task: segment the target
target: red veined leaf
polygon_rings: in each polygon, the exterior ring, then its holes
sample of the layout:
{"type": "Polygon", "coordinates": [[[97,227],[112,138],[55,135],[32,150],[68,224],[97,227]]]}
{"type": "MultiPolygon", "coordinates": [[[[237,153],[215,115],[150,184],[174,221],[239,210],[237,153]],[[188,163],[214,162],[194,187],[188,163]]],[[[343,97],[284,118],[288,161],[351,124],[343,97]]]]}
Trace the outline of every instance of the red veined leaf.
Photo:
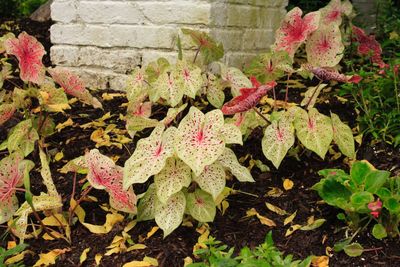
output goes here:
{"type": "Polygon", "coordinates": [[[16,38],[11,38],[6,40],[4,44],[7,53],[16,56],[19,62],[20,74],[21,79],[26,82],[32,82],[37,84],[41,84],[44,80],[45,76],[45,69],[42,60],[43,55],[46,54],[45,50],[43,46],[35,37],[31,36],[25,32],[23,32],[16,38]]]}
{"type": "Polygon", "coordinates": [[[352,29],[354,40],[358,42],[358,47],[357,52],[358,50],[359,55],[364,55],[371,56],[371,58],[372,62],[377,64],[382,68],[386,66],[381,57],[382,51],[382,49],[379,43],[378,43],[373,35],[368,36],[362,29],[357,27],[353,25],[352,29]]]}
{"type": "Polygon", "coordinates": [[[276,86],[276,81],[271,81],[264,85],[260,85],[258,81],[253,77],[252,78],[253,88],[241,88],[240,90],[241,94],[225,104],[221,109],[222,113],[226,115],[231,115],[237,113],[246,111],[256,106],[261,98],[265,95],[272,89],[276,86]]]}
{"type": "Polygon", "coordinates": [[[317,29],[319,24],[320,18],[320,13],[319,11],[307,13],[303,18],[301,17],[303,12],[300,8],[296,7],[287,13],[286,17],[285,17],[275,35],[276,39],[273,46],[273,50],[278,51],[287,51],[290,56],[293,57],[296,51],[303,42],[307,39],[309,35],[317,29]]]}
{"type": "Polygon", "coordinates": [[[331,26],[336,25],[340,25],[342,22],[342,16],[344,15],[349,16],[352,12],[353,7],[351,3],[347,0],[343,1],[339,0],[332,0],[324,7],[320,9],[321,13],[321,20],[320,25],[331,26]]]}

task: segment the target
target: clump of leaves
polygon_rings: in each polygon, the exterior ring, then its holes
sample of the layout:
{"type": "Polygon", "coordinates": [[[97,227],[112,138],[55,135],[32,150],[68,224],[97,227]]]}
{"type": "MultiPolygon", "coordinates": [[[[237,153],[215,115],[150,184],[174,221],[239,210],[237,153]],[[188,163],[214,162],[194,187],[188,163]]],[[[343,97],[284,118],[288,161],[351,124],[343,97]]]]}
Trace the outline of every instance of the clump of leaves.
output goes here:
{"type": "Polygon", "coordinates": [[[256,267],[273,266],[282,267],[286,266],[299,267],[305,267],[310,266],[314,256],[310,256],[303,260],[294,260],[292,255],[283,256],[285,255],[275,247],[272,237],[272,232],[269,232],[266,237],[264,243],[252,250],[247,247],[242,248],[238,256],[234,257],[234,249],[230,248],[227,252],[228,247],[220,242],[211,237],[205,242],[206,248],[196,250],[195,255],[199,256],[203,262],[189,264],[188,267],[222,266],[227,266],[248,267],[252,266],[256,267]]]}

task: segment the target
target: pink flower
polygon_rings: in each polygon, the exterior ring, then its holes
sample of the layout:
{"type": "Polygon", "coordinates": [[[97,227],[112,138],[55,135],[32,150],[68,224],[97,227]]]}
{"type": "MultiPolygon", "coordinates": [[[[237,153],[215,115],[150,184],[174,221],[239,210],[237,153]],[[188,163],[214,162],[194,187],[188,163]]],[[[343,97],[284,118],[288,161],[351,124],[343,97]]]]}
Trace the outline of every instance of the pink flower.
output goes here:
{"type": "Polygon", "coordinates": [[[44,80],[45,76],[45,71],[44,66],[42,62],[42,57],[46,53],[42,44],[38,42],[36,38],[27,34],[26,32],[22,32],[17,38],[12,38],[5,41],[4,45],[7,53],[16,56],[19,62],[20,73],[20,77],[23,81],[28,82],[32,82],[37,84],[41,84],[44,80]]]}
{"type": "Polygon", "coordinates": [[[361,76],[357,75],[348,76],[340,73],[337,71],[326,68],[320,67],[316,67],[309,64],[303,64],[302,67],[306,70],[307,70],[311,72],[319,79],[323,81],[332,81],[330,80],[346,83],[358,83],[362,80],[361,76]]]}
{"type": "Polygon", "coordinates": [[[231,115],[237,113],[246,111],[256,106],[260,99],[276,86],[276,81],[271,81],[264,85],[262,85],[257,81],[255,77],[251,77],[251,80],[254,87],[252,88],[241,88],[240,91],[241,94],[225,104],[221,109],[225,115],[231,115]]]}
{"type": "Polygon", "coordinates": [[[303,12],[300,8],[296,7],[288,12],[276,33],[276,40],[274,46],[274,51],[287,51],[292,58],[299,47],[308,37],[308,36],[318,28],[320,17],[320,13],[319,11],[306,14],[303,19],[301,16],[303,12]]]}
{"type": "Polygon", "coordinates": [[[364,55],[371,56],[371,59],[373,63],[378,64],[380,68],[384,68],[387,67],[387,64],[383,62],[382,57],[381,59],[382,49],[380,45],[375,39],[376,38],[372,35],[368,36],[362,29],[355,26],[353,26],[352,29],[354,37],[354,41],[355,40],[359,43],[358,47],[358,51],[359,55],[364,55]]]}
{"type": "Polygon", "coordinates": [[[372,211],[370,213],[374,218],[378,218],[380,213],[380,211],[382,208],[382,203],[379,198],[374,202],[370,202],[368,205],[368,209],[372,211]]]}

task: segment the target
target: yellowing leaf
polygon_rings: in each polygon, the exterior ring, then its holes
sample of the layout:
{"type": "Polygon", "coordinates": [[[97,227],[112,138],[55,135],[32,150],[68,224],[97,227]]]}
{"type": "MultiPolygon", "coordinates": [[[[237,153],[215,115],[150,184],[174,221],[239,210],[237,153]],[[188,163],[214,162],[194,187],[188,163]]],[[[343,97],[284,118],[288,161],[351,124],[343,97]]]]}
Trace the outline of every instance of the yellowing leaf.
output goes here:
{"type": "Polygon", "coordinates": [[[34,267],[39,266],[48,266],[55,263],[58,256],[67,252],[71,250],[67,248],[63,249],[55,249],[47,253],[43,253],[39,254],[39,259],[34,265],[34,267]]]}
{"type": "Polygon", "coordinates": [[[100,254],[96,254],[95,256],[95,260],[97,267],[99,265],[103,256],[100,254]]]}
{"type": "Polygon", "coordinates": [[[35,254],[35,253],[29,250],[26,250],[14,256],[9,258],[4,262],[6,265],[7,266],[14,264],[23,260],[26,254],[36,255],[35,254]]]}
{"type": "Polygon", "coordinates": [[[156,233],[159,229],[159,227],[157,226],[156,226],[152,227],[152,228],[147,234],[146,240],[147,239],[148,239],[156,233]]]}
{"type": "Polygon", "coordinates": [[[316,256],[314,257],[313,257],[311,265],[313,267],[329,267],[329,257],[327,256],[316,256]]]}
{"type": "Polygon", "coordinates": [[[147,247],[147,246],[143,244],[135,244],[133,245],[129,247],[128,246],[127,252],[134,250],[139,250],[148,248],[147,247]]]}
{"type": "Polygon", "coordinates": [[[297,211],[295,211],[295,212],[286,218],[285,218],[284,222],[284,226],[288,224],[293,221],[293,220],[296,216],[297,215],[297,211]]]}
{"type": "Polygon", "coordinates": [[[293,181],[289,179],[285,179],[283,183],[283,186],[286,191],[290,190],[292,189],[294,185],[293,181]]]}
{"type": "Polygon", "coordinates": [[[149,262],[152,266],[158,266],[158,262],[157,259],[151,257],[145,256],[143,259],[143,261],[149,262]]]}
{"type": "Polygon", "coordinates": [[[106,101],[108,101],[114,99],[114,97],[121,97],[125,95],[121,93],[103,93],[102,95],[102,99],[106,101]]]}
{"type": "Polygon", "coordinates": [[[137,261],[135,260],[124,264],[123,267],[150,267],[151,265],[151,263],[144,261],[137,261]]]}
{"type": "Polygon", "coordinates": [[[271,188],[266,194],[266,196],[273,197],[280,197],[283,193],[283,191],[279,188],[275,187],[271,187],[271,188]]]}
{"type": "Polygon", "coordinates": [[[193,263],[193,259],[189,257],[186,257],[184,260],[184,267],[188,266],[188,265],[193,263]]]}
{"type": "Polygon", "coordinates": [[[268,218],[259,214],[256,210],[257,209],[253,208],[247,211],[246,212],[246,217],[256,216],[260,221],[263,224],[271,227],[276,226],[275,222],[268,218]]]}
{"type": "Polygon", "coordinates": [[[55,238],[58,239],[65,237],[60,233],[52,230],[49,232],[53,235],[51,236],[46,233],[41,237],[45,240],[54,240],[55,238]],[[53,236],[55,237],[52,237],[53,236]]]}
{"type": "Polygon", "coordinates": [[[90,248],[86,248],[86,250],[85,248],[80,256],[80,264],[81,264],[86,261],[87,257],[87,254],[90,250],[90,248]]]}
{"type": "Polygon", "coordinates": [[[62,151],[55,154],[57,155],[54,156],[54,160],[56,161],[60,161],[64,156],[63,152],[62,151]]]}
{"type": "Polygon", "coordinates": [[[134,227],[136,226],[137,222],[136,220],[133,220],[127,224],[124,229],[123,232],[127,233],[128,232],[134,227]]]}
{"type": "Polygon", "coordinates": [[[265,201],[266,206],[269,210],[278,214],[279,215],[286,215],[287,213],[286,211],[278,207],[273,205],[273,204],[266,202],[265,201]]]}
{"type": "Polygon", "coordinates": [[[73,124],[73,120],[70,118],[68,118],[65,122],[61,123],[60,123],[57,125],[56,125],[55,129],[59,132],[63,129],[69,126],[72,126],[73,124]]]}
{"type": "Polygon", "coordinates": [[[313,230],[321,226],[326,220],[324,219],[318,219],[314,221],[308,223],[308,225],[304,226],[302,226],[300,230],[306,231],[313,230]]]}
{"type": "Polygon", "coordinates": [[[285,238],[286,237],[290,235],[294,232],[302,227],[302,226],[298,224],[294,224],[296,225],[293,225],[289,228],[287,230],[285,234],[285,238]]]}

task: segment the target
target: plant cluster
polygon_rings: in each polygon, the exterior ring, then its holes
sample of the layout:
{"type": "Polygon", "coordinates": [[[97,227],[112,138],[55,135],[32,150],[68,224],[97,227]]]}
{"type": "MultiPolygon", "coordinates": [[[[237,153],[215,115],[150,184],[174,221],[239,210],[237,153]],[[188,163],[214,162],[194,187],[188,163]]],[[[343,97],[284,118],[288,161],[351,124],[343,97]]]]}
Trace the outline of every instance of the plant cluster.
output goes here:
{"type": "Polygon", "coordinates": [[[16,18],[29,16],[31,14],[38,8],[48,0],[7,0],[5,1],[1,1],[0,6],[0,17],[3,18],[16,18]]]}

